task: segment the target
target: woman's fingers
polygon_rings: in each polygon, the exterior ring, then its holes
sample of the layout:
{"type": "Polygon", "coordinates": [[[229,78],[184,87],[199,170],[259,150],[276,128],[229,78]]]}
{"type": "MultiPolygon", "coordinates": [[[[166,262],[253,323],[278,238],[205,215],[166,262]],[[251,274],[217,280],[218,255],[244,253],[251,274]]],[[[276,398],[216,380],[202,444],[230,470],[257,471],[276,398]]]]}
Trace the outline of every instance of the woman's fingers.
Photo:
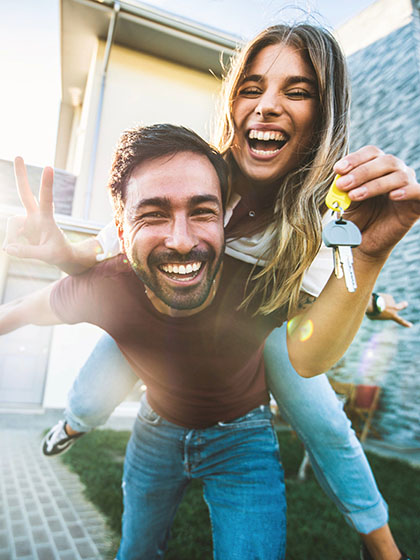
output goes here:
{"type": "Polygon", "coordinates": [[[17,156],[14,161],[14,165],[15,175],[18,193],[21,201],[28,214],[32,214],[38,211],[38,205],[36,200],[30,188],[27,175],[26,168],[23,158],[17,156]]]}
{"type": "Polygon", "coordinates": [[[12,216],[7,219],[6,232],[5,237],[2,248],[6,249],[9,244],[17,243],[22,235],[23,234],[26,217],[24,216],[12,216]]]}
{"type": "Polygon", "coordinates": [[[414,200],[420,200],[420,186],[417,182],[414,170],[397,157],[384,153],[373,146],[368,146],[347,156],[338,162],[334,169],[342,175],[336,182],[338,188],[347,192],[353,201],[360,201],[377,196],[386,194],[393,201],[414,200]],[[343,172],[345,167],[347,171],[343,172]]]}
{"type": "Polygon", "coordinates": [[[45,167],[42,174],[39,197],[39,208],[42,215],[49,216],[53,216],[53,175],[54,175],[52,167],[45,167]]]}

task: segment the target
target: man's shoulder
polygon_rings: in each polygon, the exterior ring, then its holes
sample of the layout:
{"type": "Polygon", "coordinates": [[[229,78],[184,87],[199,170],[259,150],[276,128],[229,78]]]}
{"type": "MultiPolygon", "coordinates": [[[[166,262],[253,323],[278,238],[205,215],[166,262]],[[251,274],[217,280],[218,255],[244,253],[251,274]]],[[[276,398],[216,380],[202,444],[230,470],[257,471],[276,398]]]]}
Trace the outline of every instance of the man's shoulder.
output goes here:
{"type": "Polygon", "coordinates": [[[105,260],[95,265],[88,273],[91,277],[92,280],[99,278],[125,277],[129,278],[134,275],[133,271],[125,254],[120,254],[105,260]]]}

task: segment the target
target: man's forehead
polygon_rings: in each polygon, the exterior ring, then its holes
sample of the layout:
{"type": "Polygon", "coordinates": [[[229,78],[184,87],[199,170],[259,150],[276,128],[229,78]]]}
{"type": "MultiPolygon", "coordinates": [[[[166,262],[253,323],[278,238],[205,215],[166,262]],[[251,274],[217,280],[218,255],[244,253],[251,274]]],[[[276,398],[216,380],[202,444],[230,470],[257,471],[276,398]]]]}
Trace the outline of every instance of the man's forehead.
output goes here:
{"type": "Polygon", "coordinates": [[[164,196],[172,198],[195,196],[202,194],[214,194],[220,198],[220,183],[215,168],[205,155],[188,152],[182,152],[175,154],[167,155],[144,162],[135,167],[127,184],[126,194],[128,199],[132,197],[147,197],[164,196]]]}

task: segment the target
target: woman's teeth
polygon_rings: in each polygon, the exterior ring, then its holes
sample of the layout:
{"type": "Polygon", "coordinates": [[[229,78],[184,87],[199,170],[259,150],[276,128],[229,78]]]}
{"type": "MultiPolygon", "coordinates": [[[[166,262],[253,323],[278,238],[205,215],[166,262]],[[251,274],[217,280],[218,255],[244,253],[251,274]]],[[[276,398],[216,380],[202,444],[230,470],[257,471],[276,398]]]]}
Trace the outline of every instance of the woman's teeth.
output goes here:
{"type": "Polygon", "coordinates": [[[197,272],[202,267],[202,262],[195,262],[193,263],[189,263],[185,265],[183,264],[164,264],[160,266],[161,270],[167,273],[184,275],[186,274],[190,274],[193,272],[197,272]]]}
{"type": "Polygon", "coordinates": [[[251,129],[249,132],[249,138],[252,139],[267,141],[271,140],[280,141],[286,141],[286,136],[282,132],[278,131],[266,131],[251,129]]]}
{"type": "Polygon", "coordinates": [[[288,138],[283,132],[275,130],[267,131],[251,129],[248,134],[249,145],[252,151],[258,155],[276,154],[284,145],[287,142],[288,138]]]}

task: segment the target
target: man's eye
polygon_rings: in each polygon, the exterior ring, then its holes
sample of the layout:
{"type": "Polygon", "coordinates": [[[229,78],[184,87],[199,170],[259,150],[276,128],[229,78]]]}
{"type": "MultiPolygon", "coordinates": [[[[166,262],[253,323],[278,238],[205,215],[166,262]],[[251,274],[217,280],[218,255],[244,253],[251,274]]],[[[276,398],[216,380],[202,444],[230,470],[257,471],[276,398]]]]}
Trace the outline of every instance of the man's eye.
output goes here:
{"type": "Polygon", "coordinates": [[[197,208],[199,209],[195,209],[192,213],[193,216],[201,216],[205,217],[208,216],[212,216],[216,215],[216,213],[213,209],[207,208],[197,208]]]}
{"type": "Polygon", "coordinates": [[[165,218],[165,215],[161,212],[156,211],[154,212],[149,212],[141,215],[139,219],[146,220],[161,219],[165,218]]]}

